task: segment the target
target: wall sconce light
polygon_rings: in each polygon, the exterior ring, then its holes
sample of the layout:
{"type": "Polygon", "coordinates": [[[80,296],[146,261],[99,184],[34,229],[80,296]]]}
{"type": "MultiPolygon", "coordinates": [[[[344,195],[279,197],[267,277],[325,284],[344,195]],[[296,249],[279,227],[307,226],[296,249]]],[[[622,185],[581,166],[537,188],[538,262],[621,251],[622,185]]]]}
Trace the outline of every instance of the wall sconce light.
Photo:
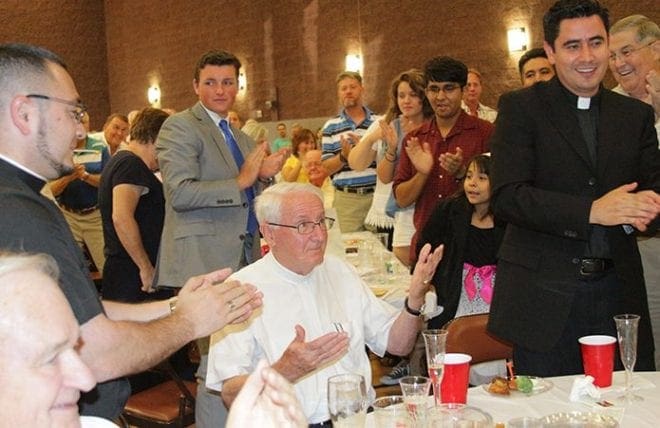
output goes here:
{"type": "Polygon", "coordinates": [[[159,108],[160,106],[161,93],[160,88],[157,84],[154,84],[148,88],[147,97],[149,102],[151,106],[155,108],[159,108]]]}
{"type": "Polygon", "coordinates": [[[508,44],[509,52],[522,51],[527,50],[528,41],[526,31],[524,27],[515,28],[509,29],[507,33],[508,39],[508,44]]]}
{"type": "Polygon", "coordinates": [[[240,72],[238,78],[239,91],[243,91],[245,90],[247,85],[247,81],[246,76],[244,72],[240,72]]]}
{"type": "Polygon", "coordinates": [[[358,54],[347,54],[345,61],[345,67],[346,71],[353,71],[362,74],[363,66],[363,62],[361,56],[358,54]]]}

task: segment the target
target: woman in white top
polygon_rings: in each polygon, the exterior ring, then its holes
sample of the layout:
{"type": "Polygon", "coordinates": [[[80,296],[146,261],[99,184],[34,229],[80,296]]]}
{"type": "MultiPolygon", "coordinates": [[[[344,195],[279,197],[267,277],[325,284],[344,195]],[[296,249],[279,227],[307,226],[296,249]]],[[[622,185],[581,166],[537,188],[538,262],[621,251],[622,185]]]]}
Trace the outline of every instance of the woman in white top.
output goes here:
{"type": "Polygon", "coordinates": [[[426,83],[422,71],[415,69],[411,69],[400,74],[392,81],[390,93],[390,106],[384,119],[374,122],[360,141],[351,151],[348,159],[350,167],[355,170],[363,170],[376,159],[378,180],[372,206],[364,223],[378,226],[393,225],[392,251],[405,264],[409,267],[409,249],[411,238],[415,231],[412,220],[414,205],[396,211],[393,221],[386,213],[385,209],[392,192],[391,185],[405,136],[417,128],[427,119],[433,115],[433,110],[424,94],[426,83]]]}

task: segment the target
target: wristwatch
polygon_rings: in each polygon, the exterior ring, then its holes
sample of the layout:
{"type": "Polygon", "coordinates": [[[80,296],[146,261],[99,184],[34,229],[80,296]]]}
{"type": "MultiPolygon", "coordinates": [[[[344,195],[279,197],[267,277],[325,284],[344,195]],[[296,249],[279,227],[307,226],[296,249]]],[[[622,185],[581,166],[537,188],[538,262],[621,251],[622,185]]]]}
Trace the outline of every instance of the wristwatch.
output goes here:
{"type": "Polygon", "coordinates": [[[404,307],[406,311],[407,312],[412,315],[418,317],[422,316],[425,308],[425,304],[422,305],[419,310],[412,309],[408,304],[408,297],[406,297],[404,301],[404,307]]]}

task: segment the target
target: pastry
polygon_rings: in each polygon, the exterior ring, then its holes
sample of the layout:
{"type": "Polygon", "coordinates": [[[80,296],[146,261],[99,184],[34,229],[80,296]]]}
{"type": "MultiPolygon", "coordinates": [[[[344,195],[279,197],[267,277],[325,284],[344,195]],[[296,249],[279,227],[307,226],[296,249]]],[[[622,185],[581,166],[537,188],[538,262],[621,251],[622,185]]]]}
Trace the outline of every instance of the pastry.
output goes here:
{"type": "Polygon", "coordinates": [[[488,387],[488,391],[495,394],[506,395],[510,395],[510,388],[509,383],[506,378],[498,377],[493,378],[488,387]]]}

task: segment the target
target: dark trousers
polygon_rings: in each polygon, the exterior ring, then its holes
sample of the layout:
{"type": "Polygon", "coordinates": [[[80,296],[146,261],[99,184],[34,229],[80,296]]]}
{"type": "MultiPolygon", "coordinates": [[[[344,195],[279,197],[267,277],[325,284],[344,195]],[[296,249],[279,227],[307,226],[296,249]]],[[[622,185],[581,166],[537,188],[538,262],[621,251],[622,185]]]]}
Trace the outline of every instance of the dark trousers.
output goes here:
{"type": "MultiPolygon", "coordinates": [[[[516,373],[546,377],[576,374],[584,373],[580,347],[577,338],[588,335],[608,335],[616,337],[616,327],[612,316],[622,313],[622,285],[612,268],[603,278],[590,281],[578,280],[578,286],[566,326],[558,342],[548,352],[536,352],[514,344],[513,355],[516,373]]],[[[648,348],[649,344],[638,341],[638,355],[636,370],[655,370],[651,353],[649,362],[648,352],[640,352],[644,347],[648,348]]],[[[615,357],[615,370],[623,369],[621,363],[617,349],[615,357]]],[[[649,314],[640,314],[645,317],[649,314]]]]}

